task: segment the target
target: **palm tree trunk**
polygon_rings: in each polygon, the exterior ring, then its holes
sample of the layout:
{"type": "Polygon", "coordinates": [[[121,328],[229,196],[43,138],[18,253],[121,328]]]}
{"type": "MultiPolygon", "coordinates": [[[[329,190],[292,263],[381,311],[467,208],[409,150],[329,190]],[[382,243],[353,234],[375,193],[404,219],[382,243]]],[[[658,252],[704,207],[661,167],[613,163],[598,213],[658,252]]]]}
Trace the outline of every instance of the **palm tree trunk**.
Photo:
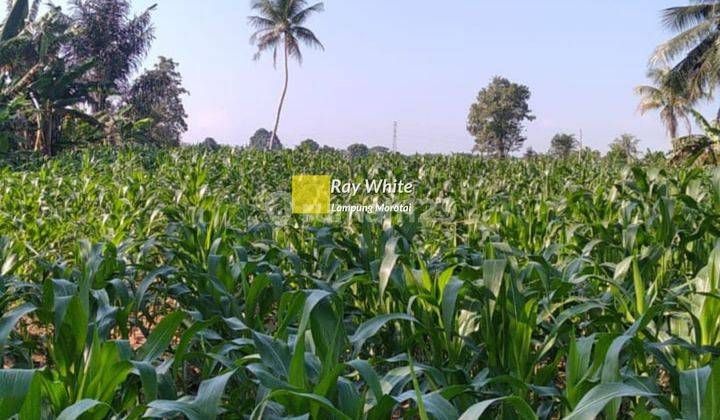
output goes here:
{"type": "Polygon", "coordinates": [[[676,114],[672,108],[669,109],[668,123],[667,130],[671,140],[674,139],[678,136],[677,131],[678,133],[678,119],[676,114]]]}
{"type": "Polygon", "coordinates": [[[279,105],[277,112],[275,124],[272,134],[270,138],[268,146],[268,150],[272,150],[272,146],[277,138],[277,132],[279,124],[281,114],[282,110],[288,87],[289,76],[288,59],[288,49],[286,43],[284,51],[284,65],[285,75],[284,86],[281,97],[279,105]]]}

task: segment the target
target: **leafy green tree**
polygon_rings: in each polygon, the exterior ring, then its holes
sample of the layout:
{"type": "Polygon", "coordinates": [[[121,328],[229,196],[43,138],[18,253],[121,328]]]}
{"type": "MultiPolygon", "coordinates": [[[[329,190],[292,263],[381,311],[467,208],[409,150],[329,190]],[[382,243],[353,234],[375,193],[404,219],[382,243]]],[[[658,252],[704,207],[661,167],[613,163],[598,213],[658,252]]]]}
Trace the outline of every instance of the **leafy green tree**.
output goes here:
{"type": "Polygon", "coordinates": [[[496,76],[492,80],[490,84],[478,93],[476,102],[471,105],[468,117],[467,126],[469,133],[475,137],[475,145],[474,150],[478,152],[504,158],[511,152],[519,149],[526,139],[523,134],[524,128],[522,123],[526,120],[531,121],[535,119],[531,112],[528,104],[531,94],[527,86],[510,82],[508,79],[496,76]]]}
{"type": "Polygon", "coordinates": [[[566,158],[574,152],[578,150],[579,143],[574,134],[561,133],[557,133],[551,140],[550,154],[562,158],[566,158]]]}
{"type": "Polygon", "coordinates": [[[151,12],[156,6],[150,7],[138,16],[131,17],[130,0],[72,0],[73,35],[70,41],[70,58],[76,63],[82,63],[92,59],[97,63],[86,77],[88,81],[94,83],[97,87],[90,99],[89,104],[93,112],[105,110],[109,105],[107,101],[110,95],[126,88],[130,75],[137,69],[147,52],[154,37],[154,29],[151,22],[151,12]]]}
{"type": "Polygon", "coordinates": [[[375,146],[371,148],[370,147],[369,153],[372,154],[385,154],[390,153],[390,151],[387,147],[381,146],[375,146]]]}
{"type": "Polygon", "coordinates": [[[256,60],[264,51],[272,51],[273,65],[276,66],[278,49],[282,49],[285,76],[283,89],[276,116],[272,139],[267,142],[271,149],[276,138],[281,114],[288,87],[289,77],[288,61],[291,56],[302,64],[302,56],[299,45],[303,43],[309,46],[324,49],[322,44],[311,30],[303,26],[309,17],[314,13],[323,11],[324,7],[323,3],[317,3],[308,7],[306,0],[253,0],[251,8],[259,14],[249,17],[249,23],[256,31],[251,37],[251,42],[257,46],[256,60]]]}
{"type": "Polygon", "coordinates": [[[368,156],[370,152],[368,147],[361,143],[357,143],[350,145],[347,149],[347,153],[352,159],[359,158],[363,158],[368,156]]]}
{"type": "Polygon", "coordinates": [[[529,159],[533,159],[537,157],[538,157],[538,153],[531,147],[528,147],[525,152],[524,154],[524,158],[529,159]]]}
{"type": "Polygon", "coordinates": [[[638,147],[640,140],[632,134],[625,133],[614,139],[610,146],[608,154],[609,159],[618,160],[630,161],[636,159],[638,155],[638,147]]]}
{"type": "Polygon", "coordinates": [[[691,133],[691,122],[687,111],[691,104],[685,93],[685,81],[666,67],[661,69],[652,69],[648,72],[648,76],[654,81],[654,85],[645,85],[636,87],[636,93],[642,97],[641,101],[638,107],[638,111],[642,114],[652,111],[659,110],[661,120],[665,126],[669,137],[674,140],[678,135],[678,127],[681,120],[683,122],[689,134],[691,133]]]}
{"type": "Polygon", "coordinates": [[[302,141],[298,147],[299,150],[313,152],[317,152],[320,148],[319,144],[313,140],[311,139],[307,139],[302,141]]]}
{"type": "Polygon", "coordinates": [[[68,69],[64,61],[60,60],[54,62],[52,66],[46,67],[45,71],[39,76],[37,81],[28,86],[29,94],[36,99],[30,103],[34,105],[30,113],[37,122],[36,141],[34,149],[49,155],[54,153],[54,145],[61,140],[61,127],[63,118],[78,118],[94,120],[77,110],[74,106],[82,103],[87,97],[86,87],[80,79],[92,66],[91,62],[77,68],[68,69]]]}
{"type": "Polygon", "coordinates": [[[268,150],[268,146],[271,144],[270,150],[274,151],[283,149],[283,146],[278,136],[273,136],[271,132],[263,128],[259,128],[253,135],[250,139],[249,147],[253,149],[260,150],[268,150]]]}
{"type": "Polygon", "coordinates": [[[147,71],[137,78],[128,92],[126,99],[127,104],[131,106],[131,115],[136,119],[143,119],[148,118],[153,120],[148,132],[148,140],[152,143],[158,145],[171,145],[176,146],[180,144],[180,137],[187,129],[186,119],[187,115],[181,97],[189,92],[182,85],[182,78],[177,69],[177,63],[171,59],[160,57],[158,62],[153,69],[147,71]]]}

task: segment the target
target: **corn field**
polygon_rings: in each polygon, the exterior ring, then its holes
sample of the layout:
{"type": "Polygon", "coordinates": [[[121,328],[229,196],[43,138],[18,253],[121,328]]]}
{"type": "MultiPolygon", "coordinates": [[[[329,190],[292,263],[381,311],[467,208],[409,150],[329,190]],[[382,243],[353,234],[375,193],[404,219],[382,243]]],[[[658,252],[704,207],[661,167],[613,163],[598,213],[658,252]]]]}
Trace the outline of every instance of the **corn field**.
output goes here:
{"type": "Polygon", "coordinates": [[[472,419],[487,418],[558,419],[720,419],[720,170],[615,164],[587,155],[568,159],[488,160],[470,156],[377,156],[351,161],[333,153],[263,152],[199,149],[159,150],[139,148],[123,150],[97,149],[46,159],[17,160],[0,166],[0,418],[30,419],[179,418],[196,419],[472,419]],[[291,175],[304,173],[357,181],[377,177],[416,182],[413,214],[340,214],[313,216],[290,214],[291,175]]]}

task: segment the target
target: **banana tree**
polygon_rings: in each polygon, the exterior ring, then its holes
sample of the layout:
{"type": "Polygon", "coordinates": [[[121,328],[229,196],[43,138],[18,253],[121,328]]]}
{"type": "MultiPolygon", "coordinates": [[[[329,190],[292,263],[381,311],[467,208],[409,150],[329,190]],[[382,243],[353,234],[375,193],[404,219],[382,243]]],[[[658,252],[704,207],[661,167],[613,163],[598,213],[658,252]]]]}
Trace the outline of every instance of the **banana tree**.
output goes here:
{"type": "Polygon", "coordinates": [[[33,107],[31,113],[34,117],[37,124],[34,149],[49,155],[53,153],[53,147],[60,139],[59,135],[62,118],[76,118],[98,125],[100,124],[93,118],[75,107],[82,103],[87,96],[88,88],[80,79],[85,74],[95,65],[91,61],[77,68],[68,69],[63,61],[56,61],[45,70],[27,89],[33,107]]]}
{"type": "Polygon", "coordinates": [[[708,122],[698,111],[690,110],[695,118],[697,123],[703,130],[705,134],[697,135],[690,135],[677,138],[673,140],[673,153],[672,160],[676,162],[683,161],[688,161],[691,163],[708,161],[713,164],[717,164],[717,153],[720,148],[720,123],[716,121],[712,123],[708,122]]]}

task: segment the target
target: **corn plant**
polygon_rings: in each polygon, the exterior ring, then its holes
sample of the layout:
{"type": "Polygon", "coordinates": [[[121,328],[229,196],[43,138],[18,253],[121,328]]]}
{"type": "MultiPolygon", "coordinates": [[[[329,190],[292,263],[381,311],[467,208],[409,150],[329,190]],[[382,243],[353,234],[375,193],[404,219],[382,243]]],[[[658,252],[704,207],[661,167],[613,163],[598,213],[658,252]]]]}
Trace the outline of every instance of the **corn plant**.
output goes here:
{"type": "Polygon", "coordinates": [[[231,418],[438,419],[521,418],[525,419],[658,418],[718,419],[720,404],[720,171],[712,168],[659,166],[637,162],[628,166],[582,154],[565,159],[491,160],[468,156],[404,156],[392,154],[349,160],[333,152],[286,151],[273,153],[234,149],[189,147],[175,150],[100,148],[43,159],[13,156],[0,165],[0,418],[39,419],[231,418]],[[413,196],[332,197],[350,204],[369,204],[379,200],[413,200],[413,213],[298,215],[290,213],[291,176],[303,173],[325,174],[352,182],[378,178],[416,182],[413,196]]]}

